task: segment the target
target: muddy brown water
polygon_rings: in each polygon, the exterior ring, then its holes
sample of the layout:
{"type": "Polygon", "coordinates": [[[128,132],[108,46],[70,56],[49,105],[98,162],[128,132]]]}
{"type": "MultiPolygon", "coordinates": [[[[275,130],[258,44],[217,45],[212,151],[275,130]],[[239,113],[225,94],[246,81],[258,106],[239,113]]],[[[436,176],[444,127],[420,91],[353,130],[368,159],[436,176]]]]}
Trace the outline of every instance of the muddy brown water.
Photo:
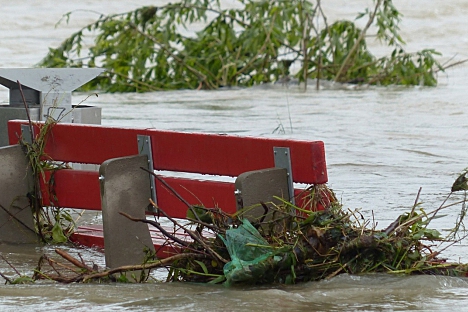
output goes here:
{"type": "MultiPolygon", "coordinates": [[[[422,206],[427,212],[437,208],[448,193],[457,173],[468,167],[467,66],[461,65],[439,75],[439,86],[435,88],[407,87],[367,87],[339,86],[323,82],[320,92],[310,88],[306,93],[294,86],[269,85],[247,89],[230,89],[215,91],[178,91],[138,94],[105,94],[88,99],[86,104],[102,107],[104,125],[152,128],[193,132],[226,133],[241,135],[321,140],[325,142],[330,187],[334,189],[346,208],[359,209],[368,220],[374,218],[381,229],[412,207],[420,186],[422,206]]],[[[102,285],[59,285],[51,283],[40,283],[33,285],[0,285],[0,309],[5,311],[20,310],[87,310],[112,311],[116,310],[203,311],[341,311],[345,310],[384,311],[444,311],[452,309],[464,310],[468,302],[468,279],[427,276],[408,277],[379,274],[359,276],[341,275],[330,280],[293,286],[234,288],[188,284],[102,285]]],[[[90,11],[109,13],[127,11],[141,5],[158,3],[151,1],[82,1],[73,3],[52,1],[30,2],[15,2],[0,0],[0,67],[32,67],[45,54],[49,46],[55,46],[69,34],[95,17],[90,11]],[[63,13],[77,9],[84,10],[73,15],[70,24],[53,28],[63,13]]],[[[410,51],[433,47],[443,53],[442,60],[468,58],[468,37],[465,32],[468,3],[458,0],[444,2],[419,0],[407,1],[394,1],[405,16],[401,27],[410,51]]],[[[0,251],[21,273],[31,273],[42,253],[53,253],[53,247],[0,245],[0,251]]],[[[329,0],[324,4],[331,18],[352,18],[372,1],[354,1],[329,0]]],[[[461,208],[455,206],[444,210],[445,217],[434,221],[432,226],[444,233],[453,226],[461,208]]],[[[468,248],[465,240],[443,251],[450,261],[468,262],[468,248]]],[[[73,253],[81,252],[87,260],[102,265],[104,260],[98,251],[69,249],[73,253]]],[[[8,103],[8,91],[0,88],[0,103],[8,103]]],[[[0,260],[0,271],[8,275],[14,272],[0,260]]],[[[384,48],[371,44],[377,55],[386,52],[384,48]]],[[[74,94],[74,101],[79,102],[87,95],[74,94]]],[[[232,5],[233,1],[225,0],[225,4],[232,5]]]]}

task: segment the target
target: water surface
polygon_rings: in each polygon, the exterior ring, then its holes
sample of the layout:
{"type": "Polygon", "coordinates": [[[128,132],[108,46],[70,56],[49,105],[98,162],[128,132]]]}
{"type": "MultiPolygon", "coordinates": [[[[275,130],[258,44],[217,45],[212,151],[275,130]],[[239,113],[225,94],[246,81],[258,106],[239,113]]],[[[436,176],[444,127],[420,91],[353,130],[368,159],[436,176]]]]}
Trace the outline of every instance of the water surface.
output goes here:
{"type": "MultiPolygon", "coordinates": [[[[439,86],[435,88],[411,87],[344,87],[325,84],[320,92],[310,88],[306,93],[296,87],[264,86],[247,89],[229,89],[209,92],[189,90],[139,94],[105,94],[87,99],[86,104],[102,107],[103,125],[153,128],[193,132],[226,133],[242,135],[319,140],[325,141],[329,183],[347,209],[359,208],[366,218],[375,220],[380,228],[385,227],[401,214],[410,210],[420,187],[422,206],[428,211],[435,209],[444,199],[458,173],[468,166],[467,144],[468,126],[466,103],[468,67],[461,65],[439,75],[439,86]]],[[[464,309],[468,303],[468,281],[464,278],[425,276],[410,277],[387,275],[350,276],[342,275],[326,281],[290,286],[251,288],[230,288],[189,284],[105,285],[60,285],[49,283],[0,287],[0,309],[5,310],[80,310],[243,311],[340,311],[347,310],[380,311],[416,311],[464,309]]],[[[0,26],[0,67],[32,67],[44,56],[49,46],[56,46],[68,35],[96,17],[88,11],[74,14],[69,25],[53,28],[64,12],[80,9],[109,13],[128,11],[141,5],[162,3],[157,1],[99,1],[59,2],[48,0],[37,2],[15,2],[0,0],[2,22],[0,26]]],[[[468,38],[465,31],[468,2],[457,0],[443,2],[419,0],[407,1],[394,1],[405,15],[402,30],[410,51],[433,47],[443,53],[441,61],[468,59],[468,38]]],[[[0,251],[20,272],[32,272],[41,253],[53,254],[53,247],[0,245],[0,251]]],[[[323,3],[331,19],[352,17],[372,1],[329,0],[323,3]]],[[[452,228],[461,209],[458,205],[445,210],[446,217],[435,221],[432,225],[441,231],[452,228]]],[[[450,261],[468,262],[468,247],[464,241],[443,252],[450,261]]],[[[87,260],[102,265],[103,257],[99,252],[70,249],[70,253],[82,252],[87,260]]],[[[8,91],[0,88],[0,102],[8,103],[8,91]]],[[[386,51],[376,43],[370,43],[377,55],[386,51]]],[[[0,270],[8,275],[13,270],[0,261],[0,270]]],[[[78,104],[86,94],[75,94],[74,101],[78,104]]]]}

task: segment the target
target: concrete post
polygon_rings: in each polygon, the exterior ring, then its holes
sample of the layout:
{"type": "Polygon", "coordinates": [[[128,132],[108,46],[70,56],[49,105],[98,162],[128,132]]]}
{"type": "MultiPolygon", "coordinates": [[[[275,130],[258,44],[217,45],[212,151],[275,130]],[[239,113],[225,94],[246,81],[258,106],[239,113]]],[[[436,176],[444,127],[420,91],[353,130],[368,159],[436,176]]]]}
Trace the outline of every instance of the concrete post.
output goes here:
{"type": "Polygon", "coordinates": [[[145,219],[145,210],[149,204],[149,199],[151,195],[150,185],[147,173],[139,168],[148,166],[147,155],[110,159],[104,162],[100,167],[102,215],[103,221],[105,257],[107,267],[113,268],[125,265],[135,265],[143,263],[145,256],[144,248],[154,251],[154,248],[147,224],[139,222],[134,222],[119,214],[119,212],[124,212],[135,218],[145,219]]]}
{"type": "MultiPolygon", "coordinates": [[[[287,170],[283,168],[267,168],[269,169],[264,169],[246,172],[238,176],[235,182],[236,191],[237,209],[247,208],[243,216],[254,224],[259,222],[259,221],[265,213],[264,208],[259,203],[263,202],[269,207],[271,207],[271,202],[278,204],[280,202],[272,197],[276,196],[282,198],[289,199],[288,181],[287,170]]],[[[270,210],[263,221],[266,222],[272,219],[273,215],[270,210]]]]}
{"type": "Polygon", "coordinates": [[[0,147],[0,242],[9,243],[37,243],[39,240],[34,228],[34,222],[33,215],[27,195],[27,194],[33,190],[33,177],[28,162],[20,145],[0,147]]]}

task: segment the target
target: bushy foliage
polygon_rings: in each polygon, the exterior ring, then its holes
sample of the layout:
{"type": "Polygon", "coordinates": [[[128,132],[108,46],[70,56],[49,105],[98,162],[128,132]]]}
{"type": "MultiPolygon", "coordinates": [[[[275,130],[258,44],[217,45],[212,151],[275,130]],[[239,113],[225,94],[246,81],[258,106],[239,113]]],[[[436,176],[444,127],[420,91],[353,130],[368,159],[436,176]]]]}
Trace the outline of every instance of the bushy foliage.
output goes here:
{"type": "MultiPolygon", "coordinates": [[[[157,7],[143,7],[127,13],[106,16],[102,15],[93,23],[86,26],[68,38],[58,48],[52,48],[39,65],[45,67],[104,67],[107,73],[87,84],[88,89],[100,89],[110,92],[138,92],[173,89],[214,89],[224,86],[249,86],[294,77],[301,82],[314,78],[344,82],[388,85],[393,84],[434,86],[437,82],[436,71],[442,69],[440,65],[433,57],[439,54],[433,50],[425,50],[409,54],[403,49],[404,42],[399,33],[400,12],[395,8],[391,0],[374,0],[374,7],[358,14],[357,18],[368,18],[366,26],[360,30],[353,21],[339,20],[329,25],[319,0],[237,0],[240,9],[224,9],[218,0],[182,0],[176,3],[157,7]],[[377,31],[376,36],[382,43],[391,47],[394,51],[388,56],[377,58],[369,51],[366,42],[367,30],[373,25],[377,31]],[[291,63],[300,69],[291,73],[291,63]],[[201,25],[201,30],[192,31],[193,27],[201,25]],[[91,45],[89,38],[94,38],[91,45]]],[[[64,15],[67,20],[71,17],[71,12],[64,15]]]]}

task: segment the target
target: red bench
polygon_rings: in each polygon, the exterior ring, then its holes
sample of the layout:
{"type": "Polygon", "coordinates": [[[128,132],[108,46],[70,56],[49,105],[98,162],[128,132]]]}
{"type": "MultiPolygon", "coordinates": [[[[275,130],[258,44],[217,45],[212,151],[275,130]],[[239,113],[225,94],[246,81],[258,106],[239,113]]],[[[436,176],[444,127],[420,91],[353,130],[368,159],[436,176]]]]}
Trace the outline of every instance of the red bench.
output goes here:
{"type": "MultiPolygon", "coordinates": [[[[296,183],[313,184],[322,184],[327,182],[327,175],[324,146],[323,142],[233,136],[229,135],[185,133],[147,129],[116,128],[92,125],[70,124],[56,124],[50,132],[45,150],[46,154],[55,161],[101,165],[106,160],[139,154],[137,136],[142,135],[150,138],[152,159],[154,170],[222,176],[236,177],[245,172],[266,168],[275,167],[274,151],[274,147],[289,148],[292,180],[296,183]]],[[[58,170],[54,175],[56,199],[55,206],[93,210],[101,210],[101,200],[99,172],[84,170],[66,170],[58,170]]],[[[202,203],[207,207],[218,207],[229,213],[236,212],[235,188],[234,183],[208,180],[197,177],[184,178],[167,176],[162,178],[192,205],[202,203]]],[[[156,180],[155,189],[157,204],[173,218],[186,218],[187,206],[156,180]]],[[[81,227],[71,238],[82,245],[103,247],[103,236],[101,228],[95,227],[81,227]]],[[[21,133],[21,128],[27,122],[15,120],[8,123],[10,145],[17,144],[21,133]]],[[[153,232],[153,241],[159,257],[164,257],[164,250],[160,249],[161,241],[156,239],[157,233],[153,232]]],[[[43,205],[47,206],[52,204],[47,187],[43,185],[43,205]]],[[[297,195],[303,190],[297,189],[293,192],[297,195]]]]}

